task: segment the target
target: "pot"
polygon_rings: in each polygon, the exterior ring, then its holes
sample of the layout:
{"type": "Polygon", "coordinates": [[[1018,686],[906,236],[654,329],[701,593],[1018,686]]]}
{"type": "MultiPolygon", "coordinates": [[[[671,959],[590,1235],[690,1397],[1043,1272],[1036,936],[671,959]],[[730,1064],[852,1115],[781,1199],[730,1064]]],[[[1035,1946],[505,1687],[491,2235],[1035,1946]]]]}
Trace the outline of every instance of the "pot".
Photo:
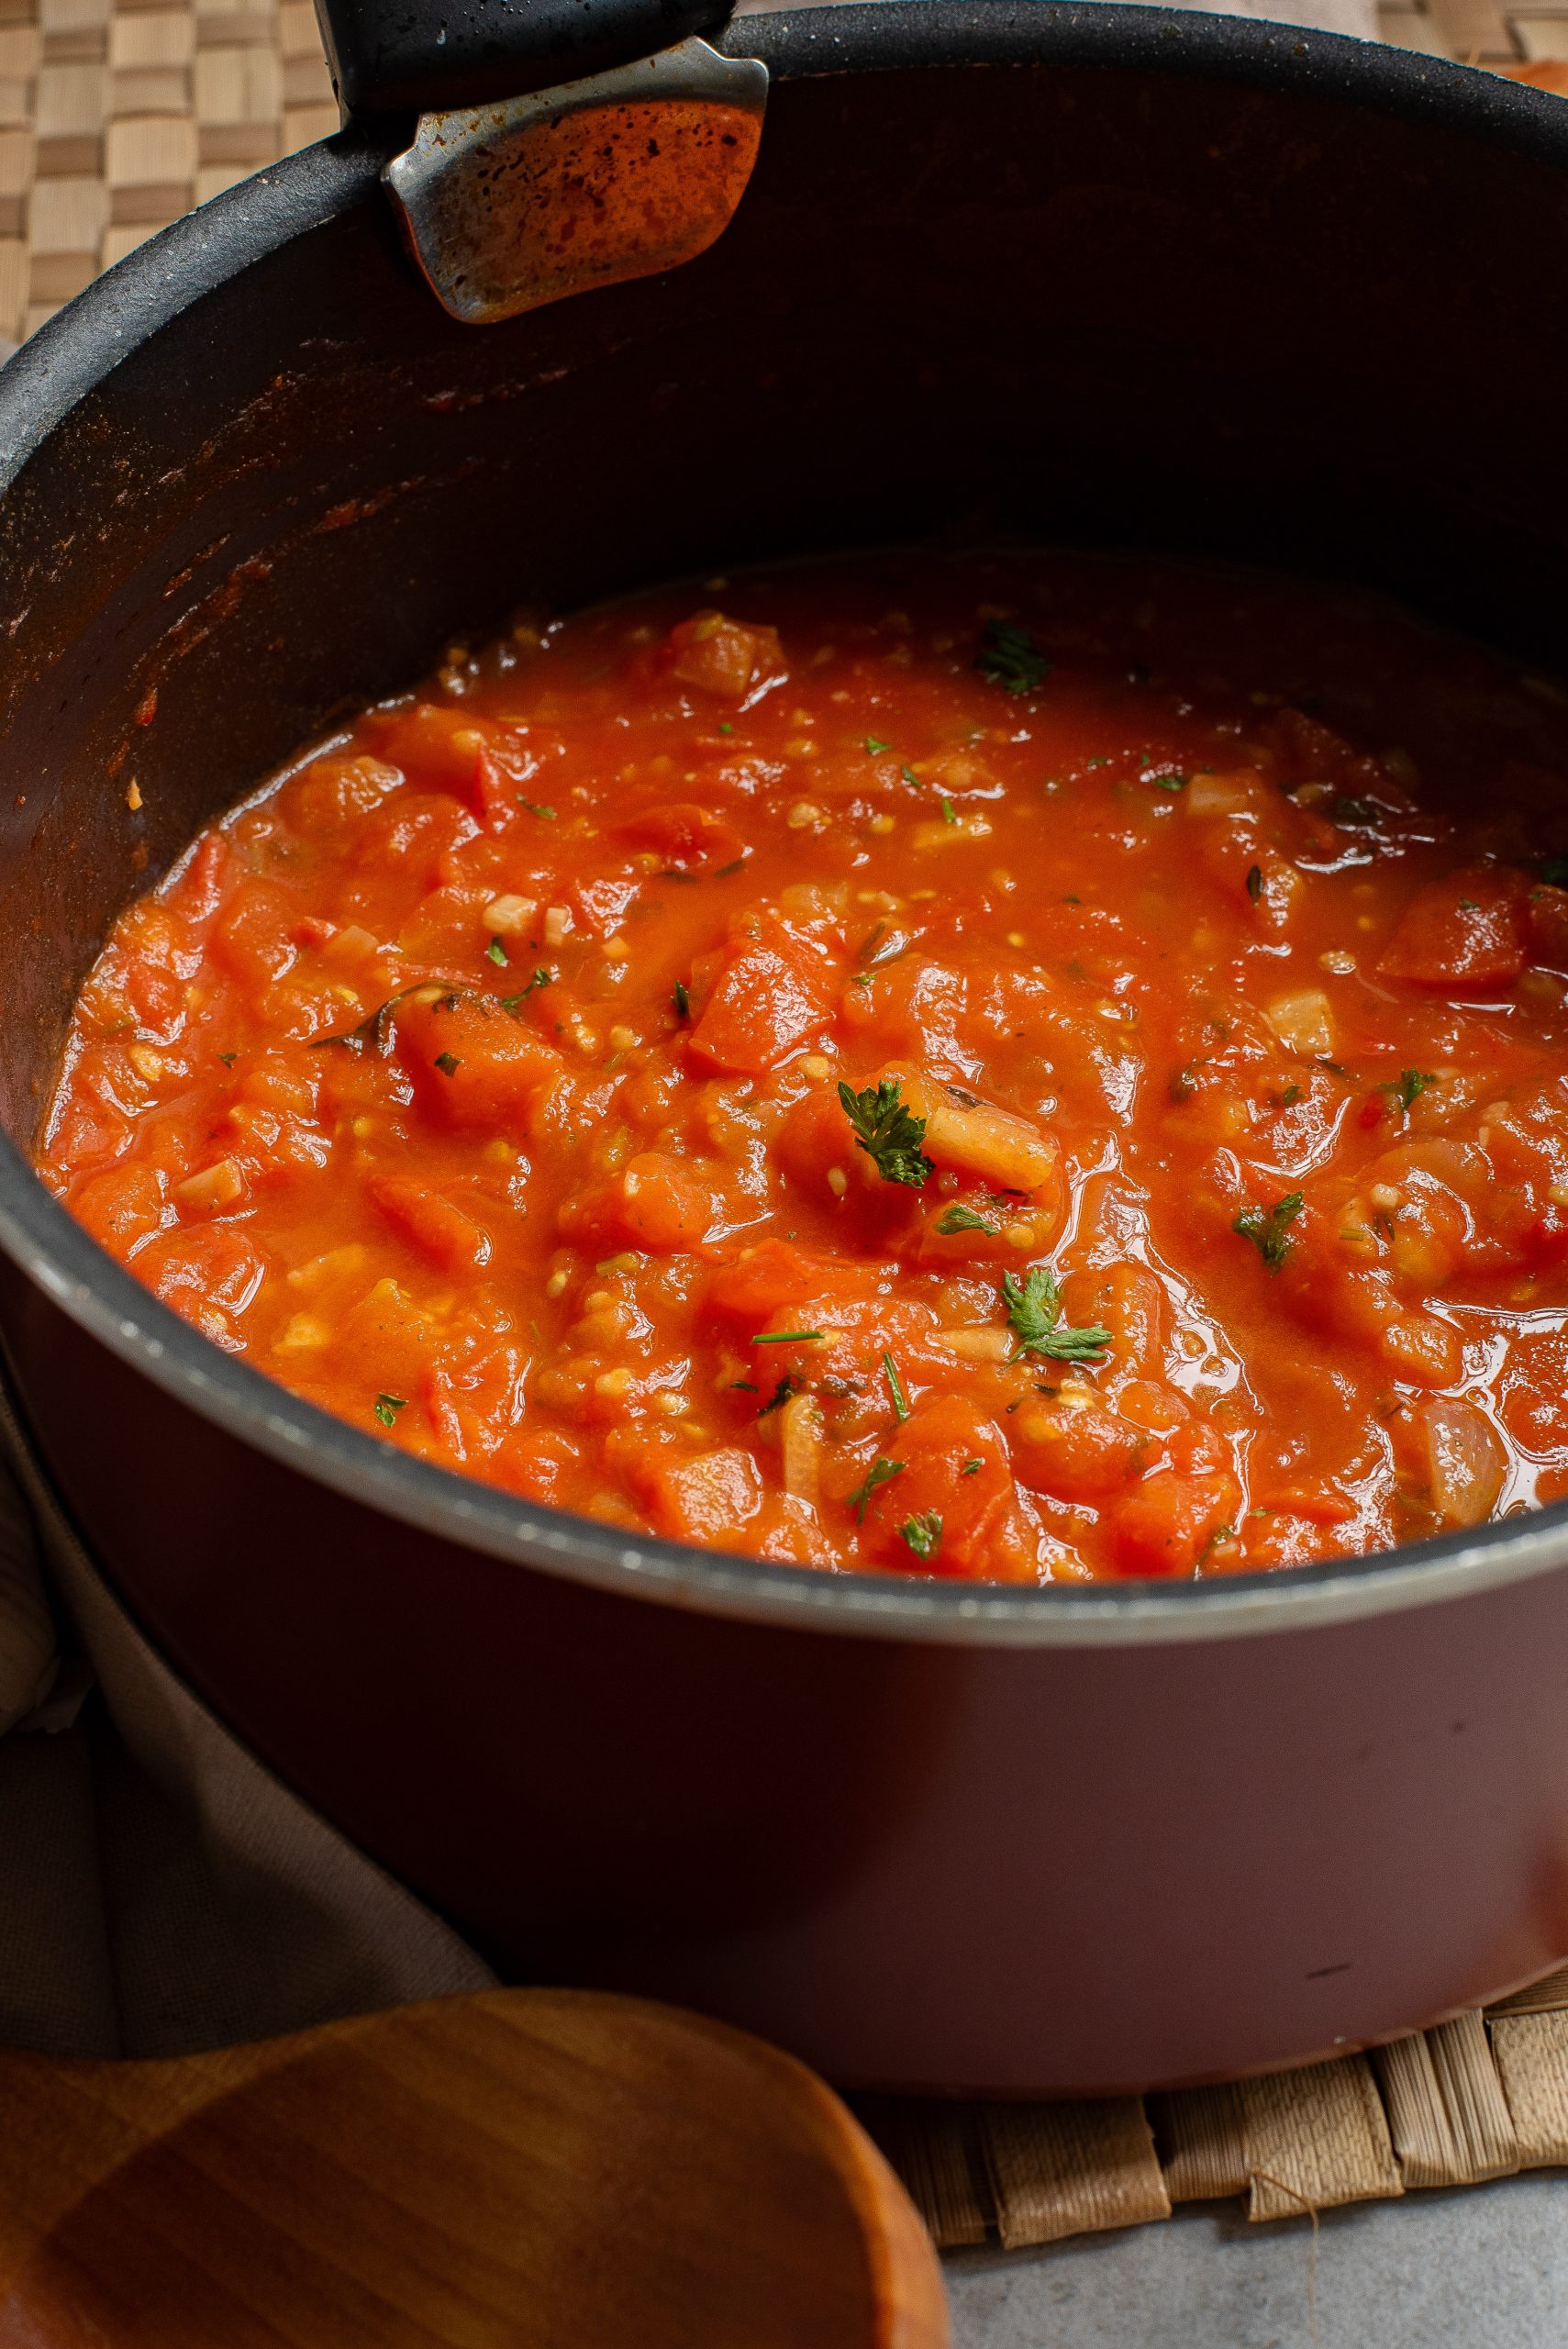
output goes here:
{"type": "Polygon", "coordinates": [[[72,998],[114,918],[211,816],[342,713],[417,676],[451,635],[752,555],[952,534],[1093,540],[1231,555],[1378,584],[1545,664],[1568,642],[1568,518],[1514,456],[1557,433],[1568,388],[1568,107],[1464,68],[1290,28],[1140,7],[887,1],[746,20],[717,45],[766,61],[773,85],[757,169],[731,228],[697,261],[479,328],[445,316],[401,247],[378,177],[410,125],[375,110],[159,236],[49,325],[0,376],[3,1048],[0,1056],[0,1328],[36,1442],[116,1589],[167,1658],[265,1762],[514,1973],[670,1997],[765,2033],[843,2083],[1001,2093],[1118,2092],[1273,2066],[1396,2034],[1518,1985],[1568,1954],[1568,1506],[1365,1561],[1210,1583],[1023,1590],[813,1574],[628,1537],[434,1470],[293,1398],[158,1306],[48,1198],[26,1162],[72,998]]]}

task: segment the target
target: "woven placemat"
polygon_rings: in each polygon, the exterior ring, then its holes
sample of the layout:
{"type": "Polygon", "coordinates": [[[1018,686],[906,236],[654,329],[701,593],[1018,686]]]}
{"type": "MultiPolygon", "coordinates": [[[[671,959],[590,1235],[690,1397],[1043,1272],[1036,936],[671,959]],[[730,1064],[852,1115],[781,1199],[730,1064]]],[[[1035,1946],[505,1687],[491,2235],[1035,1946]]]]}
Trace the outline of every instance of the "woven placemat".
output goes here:
{"type": "MultiPolygon", "coordinates": [[[[1568,2163],[1568,1967],[1530,1992],[1382,2049],[1272,2077],[1140,2100],[978,2106],[880,2099],[865,2110],[943,2248],[985,2242],[1024,2245],[1167,2217],[1177,2201],[1244,2196],[1252,2219],[1268,2219],[1568,2163]]],[[[157,228],[257,169],[335,129],[338,118],[309,0],[0,0],[0,341],[18,340],[157,228]]],[[[1407,0],[1379,11],[1385,39],[1568,89],[1568,0],[1531,0],[1516,15],[1491,0],[1407,0]]]]}

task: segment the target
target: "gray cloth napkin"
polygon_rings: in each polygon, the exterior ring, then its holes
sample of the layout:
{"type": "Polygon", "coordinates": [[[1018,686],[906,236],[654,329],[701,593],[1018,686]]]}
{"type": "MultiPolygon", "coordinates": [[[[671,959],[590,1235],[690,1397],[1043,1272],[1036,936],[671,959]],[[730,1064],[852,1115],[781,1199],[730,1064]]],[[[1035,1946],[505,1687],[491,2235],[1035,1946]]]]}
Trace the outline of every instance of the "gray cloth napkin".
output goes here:
{"type": "Polygon", "coordinates": [[[149,1647],[94,1566],[41,1474],[7,1399],[0,1393],[0,1702],[6,1657],[23,1649],[36,1669],[40,1604],[35,1563],[41,1560],[72,1641],[90,1655],[99,1690],[77,1711],[83,1675],[68,1663],[56,1698],[0,1742],[0,2043],[65,2056],[167,2056],[274,2034],[411,1999],[493,1987],[495,1976],[447,1926],[296,1798],[231,1736],[149,1647]]]}

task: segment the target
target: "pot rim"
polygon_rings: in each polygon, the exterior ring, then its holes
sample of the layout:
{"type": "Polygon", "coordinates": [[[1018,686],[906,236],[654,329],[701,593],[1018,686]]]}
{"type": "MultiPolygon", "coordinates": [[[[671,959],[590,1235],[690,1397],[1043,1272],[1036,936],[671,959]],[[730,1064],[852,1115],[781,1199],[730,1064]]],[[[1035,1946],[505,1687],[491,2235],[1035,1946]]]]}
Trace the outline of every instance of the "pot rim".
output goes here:
{"type": "MultiPolygon", "coordinates": [[[[412,1456],[303,1400],[201,1336],[99,1247],[49,1193],[8,1137],[0,1133],[0,1248],[54,1304],[112,1353],[197,1414],[310,1479],[409,1524],[497,1559],[650,1601],[806,1631],[963,1645],[1116,1646],[1283,1632],[1466,1598],[1568,1564],[1568,1503],[1369,1557],[1215,1580],[1018,1587],[816,1571],[622,1534],[599,1522],[541,1508],[412,1456]]],[[[1049,62],[1183,73],[1324,96],[1466,133],[1568,169],[1568,106],[1544,93],[1417,53],[1290,26],[1102,0],[861,0],[733,21],[721,40],[731,55],[759,55],[784,80],[846,72],[1049,62]]],[[[374,194],[381,165],[398,141],[393,126],[371,133],[351,129],[258,173],[149,240],[42,328],[0,373],[0,495],[66,413],[149,336],[239,272],[374,194]]]]}

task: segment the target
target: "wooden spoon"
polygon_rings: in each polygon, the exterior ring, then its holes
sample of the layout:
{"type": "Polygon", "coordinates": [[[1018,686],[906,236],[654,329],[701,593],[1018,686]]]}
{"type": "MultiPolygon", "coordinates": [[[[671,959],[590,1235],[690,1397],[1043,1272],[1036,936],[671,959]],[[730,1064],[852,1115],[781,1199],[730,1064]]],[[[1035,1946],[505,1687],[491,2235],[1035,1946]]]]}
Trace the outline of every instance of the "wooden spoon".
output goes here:
{"type": "Polygon", "coordinates": [[[882,2157],[837,2099],[800,2064],[733,2030],[650,2003],[584,1992],[503,1990],[402,2008],[277,2041],[164,2063],[72,2063],[0,2054],[0,2345],[19,2349],[944,2349],[949,2338],[940,2267],[919,2219],[882,2157]]]}

